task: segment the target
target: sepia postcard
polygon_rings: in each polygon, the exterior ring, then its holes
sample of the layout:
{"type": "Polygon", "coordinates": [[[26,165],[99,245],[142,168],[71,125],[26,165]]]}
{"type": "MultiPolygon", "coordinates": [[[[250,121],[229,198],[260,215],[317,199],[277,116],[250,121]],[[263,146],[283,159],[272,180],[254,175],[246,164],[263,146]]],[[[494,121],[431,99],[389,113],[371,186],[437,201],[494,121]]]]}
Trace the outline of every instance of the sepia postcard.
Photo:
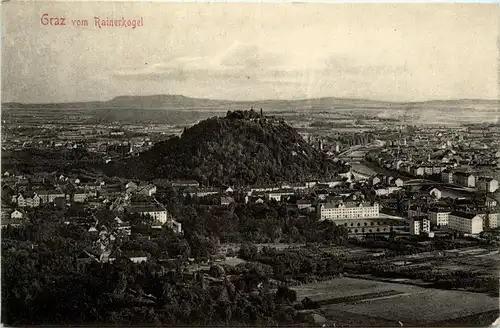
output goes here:
{"type": "Polygon", "coordinates": [[[7,0],[1,2],[1,319],[3,326],[226,326],[369,327],[483,327],[499,325],[500,233],[500,134],[499,83],[500,11],[497,4],[232,3],[27,1],[7,0]]]}

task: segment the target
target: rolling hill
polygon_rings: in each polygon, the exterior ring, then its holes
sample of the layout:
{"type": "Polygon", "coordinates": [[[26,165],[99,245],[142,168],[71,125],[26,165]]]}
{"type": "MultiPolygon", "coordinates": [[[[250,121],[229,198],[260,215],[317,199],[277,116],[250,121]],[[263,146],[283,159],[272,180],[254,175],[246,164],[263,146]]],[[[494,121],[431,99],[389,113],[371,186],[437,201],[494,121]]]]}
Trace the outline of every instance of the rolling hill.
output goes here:
{"type": "Polygon", "coordinates": [[[63,103],[41,103],[37,104],[21,103],[2,103],[2,109],[15,109],[20,110],[24,109],[41,108],[94,109],[128,108],[147,109],[211,109],[227,109],[232,107],[248,109],[251,105],[256,108],[264,107],[268,110],[299,109],[315,108],[319,109],[346,108],[350,107],[357,108],[411,109],[428,108],[474,108],[480,110],[499,110],[499,100],[477,100],[473,99],[453,100],[439,100],[419,102],[391,102],[361,99],[356,99],[329,97],[297,100],[268,100],[246,101],[219,100],[187,97],[182,95],[152,95],[150,96],[119,96],[107,101],[75,102],[63,103]]]}
{"type": "Polygon", "coordinates": [[[261,119],[259,113],[252,111],[228,112],[227,117],[213,117],[203,121],[184,131],[182,135],[157,144],[151,149],[123,162],[111,163],[104,169],[111,174],[119,174],[125,177],[151,180],[156,178],[177,179],[194,179],[205,185],[234,185],[238,186],[260,184],[267,184],[283,181],[298,181],[320,177],[333,176],[347,169],[310,146],[296,131],[282,120],[266,117],[261,119]]]}

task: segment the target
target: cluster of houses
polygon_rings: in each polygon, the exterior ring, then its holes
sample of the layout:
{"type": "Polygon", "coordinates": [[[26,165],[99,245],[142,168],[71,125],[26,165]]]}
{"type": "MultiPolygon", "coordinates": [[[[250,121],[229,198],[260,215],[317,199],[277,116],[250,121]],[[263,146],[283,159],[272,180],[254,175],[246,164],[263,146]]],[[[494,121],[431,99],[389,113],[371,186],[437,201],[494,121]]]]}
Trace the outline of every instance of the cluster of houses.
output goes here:
{"type": "MultiPolygon", "coordinates": [[[[317,180],[298,183],[282,183],[274,185],[237,188],[230,186],[222,188],[204,188],[195,180],[178,180],[169,182],[170,186],[180,191],[186,196],[199,198],[214,197],[221,206],[229,206],[236,202],[258,204],[268,202],[284,202],[291,203],[299,210],[316,211],[319,220],[330,220],[347,228],[351,234],[383,233],[408,231],[408,223],[410,227],[410,233],[418,234],[429,231],[431,226],[444,226],[473,235],[484,228],[493,228],[498,226],[498,214],[468,211],[432,209],[415,213],[412,208],[408,208],[408,218],[381,215],[381,201],[394,198],[395,193],[399,194],[405,187],[402,179],[378,174],[365,181],[357,182],[352,180],[352,172],[347,172],[328,180],[317,180]],[[368,193],[374,196],[370,202],[366,200],[368,193]],[[463,220],[472,220],[473,224],[465,224],[463,220]],[[482,219],[482,227],[474,223],[482,219]],[[468,219],[471,213],[475,215],[468,219]]],[[[23,218],[23,209],[30,207],[35,208],[45,204],[64,206],[71,202],[80,203],[89,208],[104,206],[118,213],[136,214],[152,218],[154,228],[167,225],[176,232],[182,233],[182,226],[169,213],[163,205],[156,200],[155,196],[158,190],[157,183],[139,181],[117,182],[98,180],[84,183],[78,179],[70,178],[61,175],[53,181],[51,189],[46,181],[41,185],[30,183],[30,188],[25,187],[24,179],[16,178],[14,184],[9,186],[16,192],[12,195],[10,207],[14,210],[7,214],[2,210],[2,219],[19,220],[23,218]]],[[[420,189],[421,198],[430,198],[430,204],[441,198],[441,191],[437,188],[430,186],[420,189]]],[[[497,189],[498,181],[483,177],[476,179],[473,175],[474,181],[481,190],[486,189],[491,192],[497,189]]],[[[452,172],[453,183],[463,185],[471,181],[471,177],[457,172],[452,172]]],[[[126,231],[131,227],[117,216],[118,228],[126,231]]],[[[90,227],[88,232],[97,232],[97,227],[90,227]]]]}
{"type": "Polygon", "coordinates": [[[431,226],[442,228],[443,227],[469,235],[473,235],[481,233],[484,229],[494,229],[499,227],[499,214],[497,208],[497,202],[493,199],[487,199],[481,204],[475,204],[473,201],[465,199],[458,199],[450,206],[434,206],[430,207],[417,205],[408,207],[408,216],[410,223],[410,232],[417,235],[423,232],[430,233],[431,226]]]}
{"type": "Polygon", "coordinates": [[[391,176],[385,176],[381,174],[378,174],[369,178],[369,182],[374,189],[377,196],[386,196],[398,191],[402,189],[404,182],[401,178],[395,178],[391,176]]]}
{"type": "MultiPolygon", "coordinates": [[[[461,140],[450,140],[445,138],[442,144],[439,144],[443,136],[433,135],[434,141],[433,145],[440,145],[437,147],[422,147],[405,141],[394,144],[388,142],[385,148],[367,154],[367,159],[377,163],[381,167],[418,177],[435,176],[441,174],[443,182],[459,184],[465,186],[471,186],[478,183],[477,179],[473,184],[463,180],[468,177],[453,177],[453,171],[463,170],[468,168],[477,171],[485,170],[494,171],[500,167],[500,151],[496,151],[487,146],[485,147],[477,147],[469,142],[468,143],[461,140]]],[[[489,183],[485,181],[483,185],[489,183]]]]}
{"type": "Polygon", "coordinates": [[[477,188],[478,190],[490,193],[493,193],[498,190],[498,180],[491,177],[483,176],[477,176],[469,172],[447,170],[441,173],[441,181],[445,183],[456,184],[461,186],[473,188],[477,188]]]}
{"type": "Polygon", "coordinates": [[[269,201],[277,201],[275,202],[289,201],[292,197],[299,198],[296,204],[302,208],[310,208],[312,202],[302,198],[306,198],[314,191],[318,200],[324,200],[330,195],[333,188],[342,188],[349,184],[351,174],[345,173],[336,178],[323,181],[311,181],[300,183],[291,183],[285,182],[280,184],[264,186],[245,187],[236,189],[230,186],[221,189],[215,188],[200,188],[199,183],[193,180],[181,181],[175,181],[170,184],[175,188],[182,189],[185,195],[193,197],[202,198],[207,196],[220,195],[220,205],[229,205],[237,200],[246,203],[251,203],[260,204],[269,201]]]}

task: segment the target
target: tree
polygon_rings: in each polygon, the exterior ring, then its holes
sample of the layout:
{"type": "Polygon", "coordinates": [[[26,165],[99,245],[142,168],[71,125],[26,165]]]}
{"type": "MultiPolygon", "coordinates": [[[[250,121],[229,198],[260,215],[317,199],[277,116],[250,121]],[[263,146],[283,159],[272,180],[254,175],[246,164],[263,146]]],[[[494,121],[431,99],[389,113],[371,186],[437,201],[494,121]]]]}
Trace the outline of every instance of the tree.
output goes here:
{"type": "Polygon", "coordinates": [[[293,303],[295,302],[297,298],[296,291],[292,290],[287,287],[279,286],[275,296],[276,302],[277,303],[293,303]]]}
{"type": "Polygon", "coordinates": [[[249,261],[253,261],[257,258],[258,252],[258,247],[253,244],[247,244],[249,243],[241,245],[238,256],[242,259],[249,261]]]}
{"type": "Polygon", "coordinates": [[[304,309],[315,309],[319,306],[317,302],[313,301],[308,297],[304,297],[306,298],[302,299],[301,303],[304,309]]]}
{"type": "Polygon", "coordinates": [[[210,275],[216,278],[220,278],[224,276],[225,275],[225,271],[223,267],[217,264],[215,264],[210,267],[210,275]]]}

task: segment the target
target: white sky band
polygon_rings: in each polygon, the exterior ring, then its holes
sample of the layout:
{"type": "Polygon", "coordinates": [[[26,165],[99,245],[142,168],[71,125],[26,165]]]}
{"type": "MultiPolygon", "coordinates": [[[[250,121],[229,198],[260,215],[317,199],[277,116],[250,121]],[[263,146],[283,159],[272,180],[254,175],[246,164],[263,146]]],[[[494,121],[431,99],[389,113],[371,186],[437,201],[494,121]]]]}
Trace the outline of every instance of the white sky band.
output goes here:
{"type": "Polygon", "coordinates": [[[237,100],[296,99],[323,97],[356,98],[390,101],[422,101],[436,99],[498,99],[499,35],[500,18],[498,4],[388,4],[224,3],[94,2],[37,2],[9,1],[2,4],[2,101],[36,103],[40,102],[103,101],[122,95],[179,94],[194,97],[237,100]],[[99,27],[94,25],[94,17],[117,19],[123,17],[129,19],[144,18],[144,28],[99,27]],[[53,17],[66,17],[66,25],[73,20],[89,20],[90,29],[75,26],[42,28],[39,17],[44,12],[53,17]],[[126,56],[102,56],[117,50],[127,52],[126,56]]]}
{"type": "Polygon", "coordinates": [[[100,28],[105,27],[125,27],[134,29],[137,27],[143,27],[144,25],[143,16],[139,19],[126,19],[122,16],[121,19],[113,19],[105,18],[107,19],[102,19],[98,16],[94,17],[94,24],[95,26],[100,28]]]}

